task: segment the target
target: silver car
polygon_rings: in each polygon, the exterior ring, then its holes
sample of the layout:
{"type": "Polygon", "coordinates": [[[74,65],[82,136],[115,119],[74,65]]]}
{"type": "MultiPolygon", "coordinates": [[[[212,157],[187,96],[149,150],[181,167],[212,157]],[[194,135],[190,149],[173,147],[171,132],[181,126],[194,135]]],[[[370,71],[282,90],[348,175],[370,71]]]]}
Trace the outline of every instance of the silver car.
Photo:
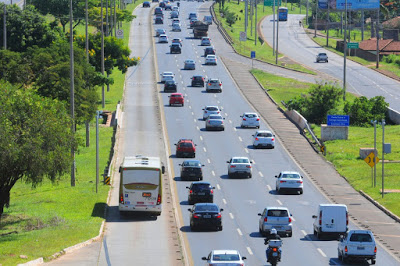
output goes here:
{"type": "Polygon", "coordinates": [[[316,62],[318,63],[322,61],[328,63],[328,57],[326,53],[319,53],[316,58],[316,62]]]}
{"type": "Polygon", "coordinates": [[[253,113],[247,112],[240,116],[242,118],[241,125],[242,128],[247,127],[254,127],[259,128],[260,126],[260,119],[257,113],[253,113]]]}
{"type": "Polygon", "coordinates": [[[210,37],[202,37],[201,42],[201,46],[211,46],[211,41],[210,37]]]}
{"type": "Polygon", "coordinates": [[[161,83],[165,83],[166,80],[175,80],[175,74],[172,72],[167,71],[163,72],[161,75],[160,73],[161,77],[161,83]]]}
{"type": "Polygon", "coordinates": [[[207,119],[209,115],[216,114],[220,114],[221,111],[220,110],[218,106],[207,106],[201,110],[203,110],[203,120],[206,120],[207,119]]]}
{"type": "Polygon", "coordinates": [[[162,35],[159,35],[159,43],[168,43],[168,36],[164,34],[160,34],[162,35]]]}
{"type": "Polygon", "coordinates": [[[187,70],[195,70],[195,62],[194,60],[188,59],[189,60],[185,60],[184,63],[184,69],[187,70]]]}
{"type": "Polygon", "coordinates": [[[205,126],[206,130],[219,130],[224,131],[225,127],[224,126],[224,118],[220,115],[210,115],[207,119],[205,123],[205,126]]]}
{"type": "Polygon", "coordinates": [[[206,56],[205,61],[205,65],[217,65],[217,57],[214,55],[209,54],[209,55],[206,56]]]}
{"type": "Polygon", "coordinates": [[[165,35],[166,33],[165,29],[159,28],[155,30],[156,33],[156,37],[159,37],[161,35],[165,35]]]}
{"type": "Polygon", "coordinates": [[[252,178],[252,167],[251,165],[252,161],[251,161],[246,157],[232,157],[228,162],[227,160],[228,166],[228,177],[230,178],[234,176],[244,176],[248,178],[252,178]]]}
{"type": "Polygon", "coordinates": [[[278,174],[280,175],[275,176],[276,180],[276,190],[279,194],[280,193],[285,190],[288,191],[295,191],[299,194],[303,194],[303,176],[302,176],[297,172],[287,171],[283,171],[278,174]]]}
{"type": "Polygon", "coordinates": [[[273,149],[275,146],[275,135],[273,135],[271,131],[263,130],[259,130],[253,135],[253,147],[256,148],[269,148],[273,149]]]}
{"type": "Polygon", "coordinates": [[[215,91],[222,92],[222,83],[219,79],[211,78],[207,80],[206,87],[206,91],[208,92],[215,91]]]}
{"type": "Polygon", "coordinates": [[[287,207],[266,207],[262,213],[257,213],[260,217],[259,222],[259,233],[264,236],[269,235],[271,228],[275,228],[280,235],[286,235],[290,237],[292,236],[292,216],[289,211],[287,207]]]}

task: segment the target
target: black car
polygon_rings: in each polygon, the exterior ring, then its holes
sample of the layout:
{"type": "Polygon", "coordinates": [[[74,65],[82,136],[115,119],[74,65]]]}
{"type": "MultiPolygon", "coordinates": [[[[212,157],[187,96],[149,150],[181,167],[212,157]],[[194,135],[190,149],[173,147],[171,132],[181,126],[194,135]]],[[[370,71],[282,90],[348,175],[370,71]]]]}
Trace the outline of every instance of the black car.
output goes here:
{"type": "Polygon", "coordinates": [[[177,90],[177,83],[173,80],[167,80],[166,82],[165,80],[164,87],[164,92],[176,92],[177,90]]]}
{"type": "Polygon", "coordinates": [[[155,22],[155,24],[163,24],[163,19],[160,17],[156,17],[155,22]]]}
{"type": "Polygon", "coordinates": [[[212,227],[217,230],[222,231],[222,217],[221,212],[224,210],[219,208],[217,204],[211,203],[196,203],[192,208],[187,210],[191,213],[190,216],[190,227],[192,231],[196,230],[200,227],[212,227]]]}
{"type": "Polygon", "coordinates": [[[152,2],[159,2],[159,0],[152,0],[152,2]]]}
{"type": "Polygon", "coordinates": [[[164,8],[166,4],[164,3],[166,2],[160,2],[159,6],[160,8],[164,8]]]}
{"type": "Polygon", "coordinates": [[[211,55],[215,55],[216,53],[215,49],[212,47],[208,47],[204,49],[204,57],[205,57],[210,54],[211,55]]]}
{"type": "Polygon", "coordinates": [[[174,44],[170,45],[170,53],[173,54],[181,54],[181,45],[177,43],[172,43],[174,44]]]}
{"type": "Polygon", "coordinates": [[[144,2],[143,3],[142,7],[150,7],[150,2],[146,1],[144,2]]]}
{"type": "Polygon", "coordinates": [[[170,5],[165,5],[165,6],[164,10],[167,11],[172,11],[172,6],[170,5]]]}
{"type": "Polygon", "coordinates": [[[189,189],[188,200],[189,205],[191,205],[200,202],[204,202],[213,203],[213,190],[216,187],[212,187],[209,182],[193,182],[190,187],[185,187],[189,189]]]}
{"type": "Polygon", "coordinates": [[[160,7],[156,7],[154,11],[154,15],[163,15],[163,12],[161,8],[160,7]]]}
{"type": "Polygon", "coordinates": [[[191,78],[191,86],[194,87],[198,86],[200,87],[204,87],[205,82],[204,81],[204,77],[200,75],[196,75],[191,78]]]}
{"type": "Polygon", "coordinates": [[[178,164],[181,166],[181,170],[180,174],[181,176],[181,180],[203,180],[203,176],[202,169],[203,166],[199,160],[184,160],[182,164],[178,164]]]}

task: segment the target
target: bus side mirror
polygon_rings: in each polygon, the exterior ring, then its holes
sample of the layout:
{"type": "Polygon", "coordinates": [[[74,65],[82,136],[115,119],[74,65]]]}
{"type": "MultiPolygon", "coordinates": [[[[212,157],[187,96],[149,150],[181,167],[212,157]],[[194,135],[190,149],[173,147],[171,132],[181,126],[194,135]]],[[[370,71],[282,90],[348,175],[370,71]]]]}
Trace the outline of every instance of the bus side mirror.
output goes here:
{"type": "Polygon", "coordinates": [[[161,167],[162,171],[162,175],[163,174],[165,173],[165,166],[163,166],[161,167]]]}

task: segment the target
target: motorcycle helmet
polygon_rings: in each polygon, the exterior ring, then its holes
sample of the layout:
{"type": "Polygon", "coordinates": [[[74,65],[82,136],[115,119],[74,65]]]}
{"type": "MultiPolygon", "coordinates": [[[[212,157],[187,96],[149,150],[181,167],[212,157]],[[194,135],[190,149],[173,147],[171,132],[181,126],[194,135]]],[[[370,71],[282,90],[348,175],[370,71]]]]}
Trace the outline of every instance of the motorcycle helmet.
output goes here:
{"type": "Polygon", "coordinates": [[[270,234],[277,234],[277,230],[274,228],[273,227],[270,231],[270,234]]]}

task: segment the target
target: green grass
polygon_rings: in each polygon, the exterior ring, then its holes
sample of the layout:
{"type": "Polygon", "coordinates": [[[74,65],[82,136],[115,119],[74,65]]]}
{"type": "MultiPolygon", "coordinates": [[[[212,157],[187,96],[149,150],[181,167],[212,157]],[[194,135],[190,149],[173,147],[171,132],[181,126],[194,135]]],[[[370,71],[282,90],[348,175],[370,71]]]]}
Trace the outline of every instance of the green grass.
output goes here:
{"type": "MultiPolygon", "coordinates": [[[[245,22],[244,13],[244,2],[237,3],[237,1],[233,1],[229,2],[225,2],[225,7],[227,7],[229,11],[235,13],[237,16],[237,20],[231,27],[226,23],[226,19],[221,18],[221,11],[218,4],[213,5],[218,20],[222,23],[222,25],[233,40],[233,46],[237,53],[250,57],[251,51],[255,51],[257,60],[258,59],[275,65],[275,57],[273,54],[273,49],[266,43],[261,44],[261,43],[258,39],[255,45],[254,24],[253,27],[253,33],[251,36],[251,23],[249,22],[247,37],[247,41],[243,42],[239,41],[240,32],[244,30],[244,20],[245,22]]],[[[313,71],[299,64],[288,63],[282,60],[283,55],[279,53],[278,65],[285,67],[285,68],[292,69],[311,74],[316,74],[313,71]]],[[[257,5],[257,22],[260,22],[264,17],[272,14],[272,7],[265,7],[263,12],[263,5],[257,5]]],[[[295,7],[291,13],[299,13],[299,9],[295,7]]]]}
{"type": "MultiPolygon", "coordinates": [[[[35,189],[21,181],[17,182],[11,191],[10,200],[10,207],[5,209],[0,225],[0,234],[6,234],[15,231],[19,232],[6,235],[0,237],[0,265],[14,265],[42,257],[46,258],[65,248],[87,240],[98,235],[101,223],[104,219],[104,209],[110,187],[102,184],[102,176],[98,177],[100,181],[97,195],[95,186],[96,168],[95,124],[91,122],[90,147],[80,146],[76,156],[76,187],[70,187],[70,175],[68,174],[53,184],[47,178],[35,189]],[[21,259],[19,255],[27,255],[28,259],[21,259]]],[[[106,93],[106,103],[105,110],[115,111],[118,101],[122,99],[125,75],[115,68],[111,76],[114,80],[114,84],[110,86],[110,91],[106,93]]],[[[113,128],[100,126],[100,157],[100,175],[107,165],[112,147],[113,128]]],[[[130,23],[123,23],[125,28],[124,40],[126,45],[128,44],[130,23]]],[[[77,133],[83,140],[85,137],[85,126],[78,126],[77,133]]],[[[127,6],[128,10],[132,11],[135,7],[143,2],[142,0],[127,6]]],[[[100,102],[99,109],[103,109],[100,102]]],[[[99,91],[101,96],[101,87],[99,91]]]]}

